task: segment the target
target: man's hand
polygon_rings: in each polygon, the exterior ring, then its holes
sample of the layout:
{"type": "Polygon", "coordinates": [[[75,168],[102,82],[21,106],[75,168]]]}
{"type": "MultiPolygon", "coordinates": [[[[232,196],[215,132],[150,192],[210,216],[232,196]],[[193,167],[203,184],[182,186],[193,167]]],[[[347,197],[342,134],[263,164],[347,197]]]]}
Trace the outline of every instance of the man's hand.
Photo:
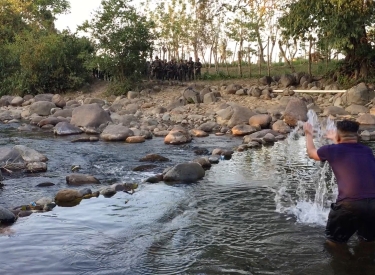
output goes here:
{"type": "Polygon", "coordinates": [[[312,137],[313,133],[313,128],[311,124],[307,122],[305,124],[304,122],[303,128],[306,136],[307,135],[311,135],[312,137]]]}

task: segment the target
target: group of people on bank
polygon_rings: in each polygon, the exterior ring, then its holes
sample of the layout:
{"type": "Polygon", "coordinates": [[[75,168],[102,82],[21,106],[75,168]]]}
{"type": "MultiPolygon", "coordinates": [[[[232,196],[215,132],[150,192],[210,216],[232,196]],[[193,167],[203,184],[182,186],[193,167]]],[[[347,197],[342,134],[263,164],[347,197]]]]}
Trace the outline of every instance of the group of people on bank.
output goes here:
{"type": "Polygon", "coordinates": [[[168,62],[167,60],[162,60],[155,56],[155,58],[150,64],[149,73],[150,79],[167,80],[190,81],[195,79],[196,80],[201,78],[201,72],[202,64],[199,58],[194,62],[191,57],[187,60],[183,60],[181,59],[178,61],[174,58],[168,62]]]}

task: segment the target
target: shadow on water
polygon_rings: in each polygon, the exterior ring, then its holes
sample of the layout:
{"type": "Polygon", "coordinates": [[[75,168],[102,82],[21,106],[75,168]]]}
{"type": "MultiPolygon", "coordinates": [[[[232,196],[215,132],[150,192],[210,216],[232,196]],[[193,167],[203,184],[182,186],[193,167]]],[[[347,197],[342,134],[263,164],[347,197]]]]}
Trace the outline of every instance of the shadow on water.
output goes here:
{"type": "MultiPolygon", "coordinates": [[[[11,227],[0,232],[0,274],[94,274],[287,274],[310,275],[375,274],[374,252],[363,253],[356,238],[349,243],[349,250],[353,256],[348,258],[330,254],[324,246],[324,224],[302,222],[295,213],[285,210],[304,196],[306,201],[315,197],[316,181],[321,167],[306,158],[303,139],[292,140],[292,146],[286,147],[283,141],[272,146],[235,154],[231,161],[223,161],[211,168],[200,182],[188,185],[140,184],[135,194],[119,193],[110,198],[101,197],[82,201],[78,206],[71,208],[56,207],[52,212],[34,214],[29,217],[20,219],[11,227]],[[280,187],[285,187],[284,194],[291,195],[276,199],[280,187]],[[284,210],[277,209],[279,201],[284,210]],[[299,190],[302,182],[305,192],[299,190]]],[[[150,140],[141,145],[114,143],[75,144],[70,142],[70,138],[56,138],[49,134],[32,133],[21,135],[10,128],[0,138],[0,145],[23,144],[44,153],[49,159],[47,173],[24,177],[6,178],[0,193],[0,205],[12,206],[55,194],[59,189],[66,188],[65,178],[73,164],[82,166],[81,172],[95,175],[106,185],[115,182],[142,182],[145,178],[162,170],[172,164],[193,159],[195,146],[211,149],[218,147],[232,148],[242,140],[214,136],[204,139],[199,139],[190,145],[172,147],[164,145],[161,139],[150,140]],[[169,157],[171,162],[159,164],[156,169],[146,173],[132,171],[139,163],[138,159],[149,153],[157,153],[169,157]],[[35,188],[36,184],[49,181],[56,185],[44,188],[35,188]]]]}

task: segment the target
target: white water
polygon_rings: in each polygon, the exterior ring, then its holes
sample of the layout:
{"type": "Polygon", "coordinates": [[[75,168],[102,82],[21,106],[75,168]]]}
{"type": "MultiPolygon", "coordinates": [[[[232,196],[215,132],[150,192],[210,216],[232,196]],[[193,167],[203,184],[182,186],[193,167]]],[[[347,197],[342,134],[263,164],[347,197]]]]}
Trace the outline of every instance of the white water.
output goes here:
{"type": "MultiPolygon", "coordinates": [[[[300,223],[314,225],[325,225],[328,217],[331,203],[336,201],[337,195],[337,188],[334,176],[327,162],[323,164],[316,162],[311,169],[311,163],[306,154],[306,161],[309,165],[292,170],[288,170],[281,171],[282,182],[280,183],[280,187],[276,192],[275,200],[277,212],[283,213],[295,216],[297,222],[300,223]]],[[[301,154],[298,150],[306,150],[305,139],[298,134],[302,131],[303,124],[301,121],[290,134],[287,140],[283,145],[287,164],[293,163],[297,163],[296,157],[301,154]]],[[[328,119],[321,124],[315,112],[311,110],[308,113],[308,122],[313,126],[314,134],[314,143],[318,148],[327,142],[324,136],[328,130],[336,130],[333,120],[328,119]]]]}

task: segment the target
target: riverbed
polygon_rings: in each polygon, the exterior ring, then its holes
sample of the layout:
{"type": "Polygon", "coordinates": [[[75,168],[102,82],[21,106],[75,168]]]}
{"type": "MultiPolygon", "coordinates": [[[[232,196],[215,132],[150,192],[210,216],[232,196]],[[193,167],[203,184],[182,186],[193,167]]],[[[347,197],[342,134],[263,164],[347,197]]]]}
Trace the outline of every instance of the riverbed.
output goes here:
{"type": "MultiPolygon", "coordinates": [[[[82,166],[80,172],[94,175],[105,185],[116,183],[135,182],[140,186],[133,195],[121,192],[110,198],[99,197],[81,201],[80,205],[71,208],[57,207],[50,212],[34,214],[25,218],[21,218],[0,237],[0,274],[98,274],[303,274],[375,274],[374,254],[367,257],[356,255],[357,241],[355,237],[349,244],[353,256],[349,259],[328,253],[324,246],[324,216],[314,220],[299,220],[299,215],[278,207],[281,203],[284,207],[289,203],[284,197],[279,196],[281,188],[289,195],[290,204],[297,204],[302,183],[307,204],[313,199],[321,166],[308,159],[305,153],[304,139],[300,138],[280,142],[275,145],[234,154],[232,160],[224,160],[207,171],[204,179],[195,184],[168,185],[163,183],[153,184],[142,183],[147,177],[161,172],[165,167],[195,158],[194,148],[233,148],[241,143],[241,139],[228,136],[197,139],[188,145],[178,146],[163,145],[163,139],[155,138],[142,144],[109,143],[103,142],[78,144],[70,142],[74,137],[55,137],[49,132],[20,133],[16,129],[17,125],[8,125],[1,128],[0,146],[26,145],[46,155],[49,159],[47,172],[42,174],[5,176],[4,186],[0,191],[0,205],[11,207],[29,203],[45,196],[52,197],[60,189],[67,188],[65,177],[70,174],[72,165],[82,166]],[[155,153],[168,157],[171,161],[145,173],[131,171],[140,164],[139,159],[149,153],[155,153]],[[44,188],[34,187],[41,182],[53,182],[55,186],[44,188]]],[[[95,191],[98,186],[90,186],[95,191]]]]}

